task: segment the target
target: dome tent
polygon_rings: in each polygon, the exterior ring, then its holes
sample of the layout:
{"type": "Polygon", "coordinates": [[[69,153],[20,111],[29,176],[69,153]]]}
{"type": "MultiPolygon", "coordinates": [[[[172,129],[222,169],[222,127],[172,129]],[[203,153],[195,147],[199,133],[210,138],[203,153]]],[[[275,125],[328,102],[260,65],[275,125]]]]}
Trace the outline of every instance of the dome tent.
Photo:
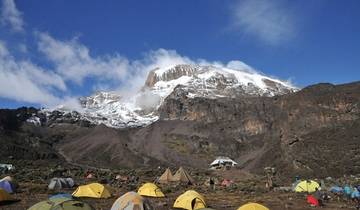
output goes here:
{"type": "Polygon", "coordinates": [[[111,208],[111,210],[153,210],[153,208],[150,204],[147,199],[144,198],[140,195],[135,192],[127,192],[127,193],[118,198],[113,204],[111,208]]]}
{"type": "Polygon", "coordinates": [[[143,196],[156,197],[165,197],[165,196],[159,187],[152,183],[146,183],[140,187],[138,191],[138,194],[143,196]]]}
{"type": "Polygon", "coordinates": [[[12,201],[13,199],[10,194],[6,191],[4,189],[0,188],[0,202],[7,201],[12,201]]]}
{"type": "Polygon", "coordinates": [[[48,189],[52,190],[56,189],[71,188],[75,185],[74,180],[71,178],[52,178],[48,186],[48,189]]]}
{"type": "Polygon", "coordinates": [[[303,180],[305,181],[301,181],[295,185],[294,190],[296,192],[304,192],[311,193],[316,191],[316,189],[320,189],[320,185],[315,181],[311,180],[303,180]]]}
{"type": "Polygon", "coordinates": [[[14,185],[9,181],[5,180],[1,181],[0,182],[0,188],[1,188],[8,192],[9,193],[14,193],[15,189],[14,185]]]}
{"type": "Polygon", "coordinates": [[[189,190],[179,196],[176,200],[173,206],[175,208],[179,208],[183,209],[192,210],[206,208],[206,205],[204,197],[197,192],[193,190],[189,190]]]}
{"type": "Polygon", "coordinates": [[[236,210],[269,210],[268,208],[260,204],[256,203],[248,203],[244,205],[243,205],[236,210]]]}
{"type": "Polygon", "coordinates": [[[75,197],[84,197],[101,198],[107,198],[111,197],[111,194],[107,187],[101,184],[97,183],[91,183],[91,184],[79,186],[73,193],[72,195],[75,197]]]}
{"type": "Polygon", "coordinates": [[[46,200],[38,203],[29,208],[28,210],[95,210],[93,207],[86,203],[82,201],[76,200],[72,198],[67,198],[63,197],[61,198],[55,198],[46,200]]]}

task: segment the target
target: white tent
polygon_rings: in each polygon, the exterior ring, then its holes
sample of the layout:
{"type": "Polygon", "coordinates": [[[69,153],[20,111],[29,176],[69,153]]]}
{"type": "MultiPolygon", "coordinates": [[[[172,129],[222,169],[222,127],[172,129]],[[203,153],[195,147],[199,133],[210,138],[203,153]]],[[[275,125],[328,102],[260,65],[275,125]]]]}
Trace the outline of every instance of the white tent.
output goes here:
{"type": "Polygon", "coordinates": [[[49,189],[52,190],[56,189],[71,188],[75,185],[74,180],[71,178],[52,178],[48,186],[49,189]]]}
{"type": "Polygon", "coordinates": [[[232,167],[237,165],[237,163],[228,157],[220,156],[218,157],[210,164],[211,168],[214,168],[222,166],[232,166],[232,167]]]}
{"type": "Polygon", "coordinates": [[[16,168],[11,164],[0,164],[0,168],[3,169],[9,170],[13,170],[16,168]]]}

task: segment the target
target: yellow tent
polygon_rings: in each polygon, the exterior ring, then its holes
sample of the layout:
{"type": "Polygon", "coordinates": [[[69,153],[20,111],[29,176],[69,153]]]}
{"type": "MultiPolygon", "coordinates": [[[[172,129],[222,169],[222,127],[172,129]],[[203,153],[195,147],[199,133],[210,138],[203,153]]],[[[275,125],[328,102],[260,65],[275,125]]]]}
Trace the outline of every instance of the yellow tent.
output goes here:
{"type": "Polygon", "coordinates": [[[138,191],[138,195],[139,194],[143,196],[156,197],[165,197],[165,196],[159,187],[152,183],[146,183],[140,187],[138,191]]]}
{"type": "Polygon", "coordinates": [[[84,197],[101,198],[107,198],[111,197],[111,194],[107,187],[101,184],[97,183],[91,183],[91,184],[79,186],[73,193],[72,195],[75,197],[84,197]]]}
{"type": "Polygon", "coordinates": [[[0,189],[0,202],[3,201],[9,201],[13,200],[9,193],[1,188],[0,189]]]}
{"type": "Polygon", "coordinates": [[[168,168],[167,168],[164,173],[160,176],[159,181],[159,183],[168,183],[172,181],[173,177],[173,176],[170,169],[168,168]]]}
{"type": "Polygon", "coordinates": [[[312,180],[305,180],[307,181],[302,181],[297,184],[294,189],[295,192],[306,192],[311,193],[316,191],[316,188],[320,188],[320,185],[316,182],[312,180]]]}
{"type": "Polygon", "coordinates": [[[250,203],[243,205],[236,210],[269,210],[268,208],[260,204],[256,203],[250,203]]]}
{"type": "Polygon", "coordinates": [[[189,190],[179,196],[176,200],[173,206],[174,208],[178,208],[190,210],[194,210],[199,209],[206,208],[206,205],[204,197],[195,191],[193,190],[189,190]]]}

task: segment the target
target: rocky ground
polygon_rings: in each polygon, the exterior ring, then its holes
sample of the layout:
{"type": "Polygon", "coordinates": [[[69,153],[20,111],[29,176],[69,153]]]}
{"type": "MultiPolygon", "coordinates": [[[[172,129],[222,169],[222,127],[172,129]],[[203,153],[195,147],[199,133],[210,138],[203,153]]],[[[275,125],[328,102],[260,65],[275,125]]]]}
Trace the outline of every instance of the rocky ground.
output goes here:
{"type": "MultiPolygon", "coordinates": [[[[261,203],[273,210],[279,210],[290,209],[299,210],[314,209],[306,203],[306,195],[290,192],[280,191],[278,187],[269,192],[265,187],[265,178],[262,176],[250,174],[239,169],[234,169],[225,171],[199,170],[187,169],[196,181],[196,185],[159,185],[167,198],[149,198],[150,201],[157,210],[166,210],[173,209],[172,206],[177,196],[189,189],[193,189],[202,194],[205,198],[208,206],[218,210],[223,210],[236,209],[240,206],[248,202],[256,202],[261,203]],[[235,181],[233,185],[229,187],[223,187],[218,183],[225,178],[235,181]],[[215,191],[205,184],[210,176],[217,181],[215,191]]],[[[114,197],[107,199],[92,199],[88,198],[82,199],[91,204],[98,210],[106,210],[110,209],[113,203],[118,197],[127,192],[132,190],[136,191],[141,184],[155,179],[166,169],[139,169],[135,170],[119,169],[110,170],[100,169],[86,169],[76,166],[62,165],[57,163],[35,162],[22,162],[22,167],[18,168],[14,171],[0,176],[11,175],[18,181],[18,192],[12,195],[19,200],[16,202],[1,204],[0,209],[5,210],[17,210],[26,209],[38,202],[47,199],[50,195],[62,192],[72,193],[76,188],[71,189],[52,191],[47,189],[47,185],[51,177],[63,176],[65,177],[69,176],[73,177],[78,184],[84,184],[94,182],[108,183],[114,197]],[[88,171],[94,174],[94,178],[90,179],[83,178],[88,171]],[[115,179],[116,175],[121,175],[124,179],[121,181],[115,179]],[[135,177],[139,177],[138,181],[132,181],[135,177]]],[[[354,204],[349,201],[332,196],[332,199],[321,209],[354,209],[354,204]]],[[[356,177],[349,177],[347,178],[326,180],[326,184],[348,182],[351,180],[353,184],[360,182],[356,177]]],[[[278,186],[290,186],[291,180],[290,176],[286,182],[275,179],[278,186]]],[[[176,168],[172,168],[173,173],[176,168]]]]}

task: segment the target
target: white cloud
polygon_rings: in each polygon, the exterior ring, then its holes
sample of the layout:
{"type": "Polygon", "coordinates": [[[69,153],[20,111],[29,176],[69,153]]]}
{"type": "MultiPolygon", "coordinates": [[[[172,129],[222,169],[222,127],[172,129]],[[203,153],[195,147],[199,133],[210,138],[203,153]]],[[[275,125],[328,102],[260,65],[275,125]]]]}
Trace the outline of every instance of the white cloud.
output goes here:
{"type": "Polygon", "coordinates": [[[277,45],[292,38],[295,34],[295,22],[294,18],[291,14],[280,1],[258,0],[244,0],[240,1],[233,5],[232,12],[233,27],[238,31],[239,31],[250,36],[255,36],[262,41],[268,44],[273,45],[277,45]]]}
{"type": "Polygon", "coordinates": [[[101,57],[94,57],[90,55],[90,51],[86,46],[79,43],[75,38],[69,41],[63,41],[57,40],[45,33],[37,33],[39,40],[38,45],[39,51],[43,53],[46,57],[54,66],[56,72],[62,76],[65,80],[74,82],[81,86],[84,79],[91,77],[96,77],[98,81],[105,80],[113,80],[115,81],[120,80],[126,76],[128,63],[127,59],[117,55],[105,55],[101,57]]]}
{"type": "Polygon", "coordinates": [[[1,23],[5,25],[9,25],[13,31],[18,32],[22,32],[24,29],[24,23],[22,18],[22,14],[16,7],[14,0],[4,0],[2,1],[1,16],[1,23]]]}
{"type": "Polygon", "coordinates": [[[92,56],[88,47],[82,44],[75,38],[63,41],[54,38],[46,33],[37,33],[38,41],[38,48],[52,64],[55,72],[61,76],[66,81],[71,81],[81,86],[84,80],[91,78],[93,82],[92,89],[97,90],[117,90],[123,93],[137,91],[143,84],[149,71],[156,68],[164,68],[178,64],[195,62],[185,56],[181,56],[173,50],[158,49],[144,54],[144,58],[132,61],[118,54],[97,56],[92,56]]]}
{"type": "Polygon", "coordinates": [[[20,60],[13,57],[6,47],[4,42],[0,42],[0,97],[8,98],[19,101],[26,102],[35,103],[47,106],[53,106],[61,103],[67,106],[77,107],[75,100],[67,86],[67,82],[73,82],[81,87],[85,80],[91,78],[92,83],[90,89],[94,91],[100,89],[120,91],[124,94],[131,94],[139,90],[143,85],[149,71],[156,68],[164,68],[183,63],[195,63],[190,58],[180,55],[173,50],[160,49],[146,53],[142,59],[130,61],[130,60],[117,54],[111,55],[95,56],[91,56],[89,48],[79,42],[76,38],[69,40],[58,40],[45,33],[35,33],[38,40],[38,49],[45,57],[49,62],[51,68],[44,68],[35,64],[30,60],[20,60]],[[66,96],[60,97],[56,95],[64,95],[66,96]]]}
{"type": "Polygon", "coordinates": [[[55,96],[52,92],[52,90],[57,91],[66,91],[66,86],[61,77],[52,72],[44,70],[28,61],[16,60],[8,51],[4,43],[0,41],[0,97],[12,99],[17,101],[34,103],[51,106],[61,102],[61,99],[55,96]]]}
{"type": "Polygon", "coordinates": [[[4,42],[2,41],[0,41],[0,58],[4,57],[10,54],[9,53],[9,52],[4,42]]]}
{"type": "Polygon", "coordinates": [[[193,64],[196,62],[187,57],[179,55],[175,50],[168,50],[160,48],[161,49],[151,51],[144,54],[144,58],[140,59],[141,60],[128,61],[127,71],[128,71],[125,82],[125,85],[123,85],[118,89],[121,89],[123,93],[126,92],[131,92],[136,91],[141,88],[144,84],[148,73],[152,70],[158,68],[165,68],[173,66],[179,64],[183,64],[187,63],[189,64],[193,64]]]}
{"type": "MultiPolygon", "coordinates": [[[[115,91],[122,94],[125,98],[137,92],[144,85],[148,72],[154,69],[159,68],[165,69],[178,64],[188,64],[211,65],[230,68],[253,73],[259,72],[241,61],[235,60],[225,63],[217,61],[209,61],[202,59],[193,59],[179,54],[174,50],[159,49],[145,53],[143,58],[138,60],[131,60],[117,54],[100,56],[91,56],[89,48],[81,43],[76,39],[66,40],[65,41],[56,39],[45,33],[37,33],[38,43],[38,48],[49,62],[51,68],[46,68],[35,64],[30,60],[20,60],[13,57],[6,47],[4,43],[0,41],[0,97],[3,97],[19,101],[40,104],[48,107],[52,107],[61,104],[65,107],[77,110],[81,109],[76,96],[72,94],[72,90],[66,85],[70,82],[82,87],[84,81],[91,78],[91,83],[89,89],[95,92],[99,89],[109,91],[115,91]]],[[[144,100],[137,99],[137,103],[144,105],[156,103],[159,100],[155,98],[152,100],[151,95],[143,95],[144,100]]]]}

